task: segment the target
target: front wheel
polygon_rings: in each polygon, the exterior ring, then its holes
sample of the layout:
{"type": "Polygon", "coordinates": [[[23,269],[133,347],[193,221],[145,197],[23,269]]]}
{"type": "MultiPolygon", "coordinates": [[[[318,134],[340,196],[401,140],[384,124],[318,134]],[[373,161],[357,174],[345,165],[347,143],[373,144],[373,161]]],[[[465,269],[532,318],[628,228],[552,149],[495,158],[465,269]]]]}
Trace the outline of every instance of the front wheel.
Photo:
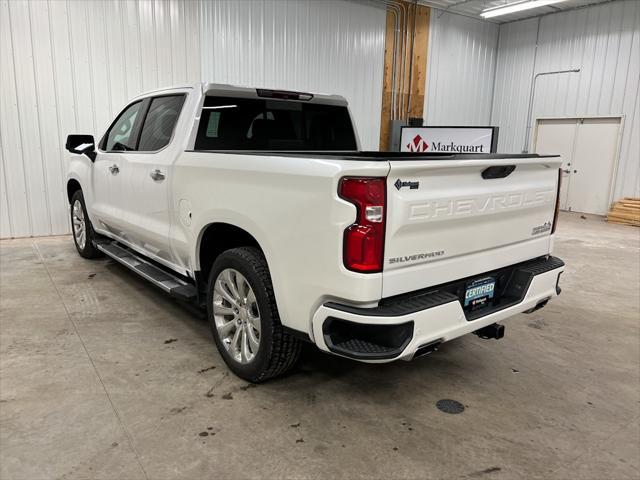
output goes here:
{"type": "Polygon", "coordinates": [[[72,232],[75,245],[78,252],[82,257],[90,259],[101,257],[101,252],[94,246],[93,241],[96,236],[88,216],[82,192],[81,190],[77,190],[73,195],[71,199],[70,213],[71,219],[72,232]]]}
{"type": "Polygon", "coordinates": [[[264,256],[257,248],[243,247],[229,250],[221,254],[215,261],[209,276],[207,302],[208,317],[216,344],[225,362],[234,373],[245,380],[256,383],[284,373],[294,366],[300,354],[301,346],[299,340],[285,332],[280,322],[269,272],[264,256]]]}

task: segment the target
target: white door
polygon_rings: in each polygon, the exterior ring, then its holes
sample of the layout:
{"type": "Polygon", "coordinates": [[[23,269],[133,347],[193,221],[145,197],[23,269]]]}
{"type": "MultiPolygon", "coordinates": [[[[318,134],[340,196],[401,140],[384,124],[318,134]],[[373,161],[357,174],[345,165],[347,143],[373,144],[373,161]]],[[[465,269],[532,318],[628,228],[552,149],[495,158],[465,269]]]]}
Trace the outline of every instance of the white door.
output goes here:
{"type": "Polygon", "coordinates": [[[105,139],[99,149],[93,168],[93,181],[92,188],[94,197],[92,201],[92,211],[97,221],[94,227],[100,230],[107,230],[119,236],[122,224],[124,220],[120,202],[123,176],[127,173],[126,158],[127,152],[134,150],[138,126],[140,122],[140,112],[143,105],[142,101],[137,101],[127,106],[116,119],[105,135],[105,139]]]}
{"type": "Polygon", "coordinates": [[[537,121],[535,147],[535,152],[542,154],[558,154],[563,156],[563,182],[560,200],[560,207],[565,210],[602,215],[606,214],[610,205],[610,197],[618,148],[621,121],[620,117],[598,118],[542,119],[537,121]]]}
{"type": "Polygon", "coordinates": [[[585,119],[579,124],[575,143],[573,168],[571,172],[570,193],[570,209],[574,211],[605,215],[610,208],[610,196],[618,145],[620,125],[620,118],[598,118],[596,119],[585,119]]]}
{"type": "Polygon", "coordinates": [[[177,142],[172,142],[173,134],[187,94],[180,93],[150,98],[135,152],[127,153],[127,170],[120,194],[123,216],[126,220],[124,227],[129,242],[140,249],[153,259],[173,268],[173,256],[169,238],[172,209],[171,209],[169,188],[171,184],[171,167],[178,153],[177,142]]]}

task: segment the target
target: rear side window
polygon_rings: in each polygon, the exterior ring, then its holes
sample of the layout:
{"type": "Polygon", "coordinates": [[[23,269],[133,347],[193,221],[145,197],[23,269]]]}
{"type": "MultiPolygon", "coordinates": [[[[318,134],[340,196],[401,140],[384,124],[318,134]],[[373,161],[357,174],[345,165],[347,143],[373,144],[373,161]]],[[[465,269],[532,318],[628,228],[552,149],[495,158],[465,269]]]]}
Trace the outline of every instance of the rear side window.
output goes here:
{"type": "Polygon", "coordinates": [[[141,132],[138,147],[138,151],[157,151],[169,144],[179,117],[180,112],[185,99],[185,95],[168,96],[156,97],[152,99],[147,112],[141,132]]]}
{"type": "Polygon", "coordinates": [[[107,151],[124,151],[135,150],[136,136],[134,132],[138,116],[142,107],[142,100],[127,107],[119,116],[107,133],[104,142],[103,149],[107,151]]]}
{"type": "Polygon", "coordinates": [[[298,101],[254,99],[209,96],[205,99],[195,145],[195,150],[353,150],[357,149],[355,136],[347,108],[342,106],[315,104],[298,101]]]}

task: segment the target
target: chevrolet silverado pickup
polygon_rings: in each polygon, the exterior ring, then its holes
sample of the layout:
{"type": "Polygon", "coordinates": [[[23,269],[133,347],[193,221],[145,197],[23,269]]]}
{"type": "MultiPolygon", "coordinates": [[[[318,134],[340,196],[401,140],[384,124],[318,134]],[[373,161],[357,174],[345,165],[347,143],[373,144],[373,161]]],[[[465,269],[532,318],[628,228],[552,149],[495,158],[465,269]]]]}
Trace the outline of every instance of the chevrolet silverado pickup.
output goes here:
{"type": "Polygon", "coordinates": [[[303,340],[312,343],[323,351],[369,363],[411,359],[434,351],[441,343],[472,332],[484,338],[501,338],[505,327],[496,323],[519,313],[537,310],[560,292],[559,279],[565,263],[551,255],[558,211],[560,157],[529,155],[374,152],[361,151],[346,100],[339,96],[239,87],[206,83],[154,91],[141,95],[127,104],[96,143],[92,135],[68,135],[66,147],[71,154],[66,185],[74,243],[81,257],[109,256],[175,297],[205,306],[215,342],[224,361],[236,375],[255,383],[288,371],[298,358],[303,340]]]}

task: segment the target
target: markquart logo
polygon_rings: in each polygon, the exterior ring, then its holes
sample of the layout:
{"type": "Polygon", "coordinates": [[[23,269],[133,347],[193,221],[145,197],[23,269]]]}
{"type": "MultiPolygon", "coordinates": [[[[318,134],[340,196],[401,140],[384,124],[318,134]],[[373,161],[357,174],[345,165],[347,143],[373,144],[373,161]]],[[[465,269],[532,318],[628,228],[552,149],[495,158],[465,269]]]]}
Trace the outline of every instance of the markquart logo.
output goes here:
{"type": "Polygon", "coordinates": [[[471,145],[457,144],[453,142],[448,143],[436,142],[431,142],[431,144],[420,135],[419,134],[414,137],[414,139],[407,144],[408,152],[426,152],[430,150],[437,152],[477,153],[484,153],[484,145],[471,145]]]}
{"type": "Polygon", "coordinates": [[[418,134],[414,138],[412,141],[407,144],[407,149],[408,147],[409,152],[424,152],[428,151],[429,147],[428,143],[418,134]]]}

